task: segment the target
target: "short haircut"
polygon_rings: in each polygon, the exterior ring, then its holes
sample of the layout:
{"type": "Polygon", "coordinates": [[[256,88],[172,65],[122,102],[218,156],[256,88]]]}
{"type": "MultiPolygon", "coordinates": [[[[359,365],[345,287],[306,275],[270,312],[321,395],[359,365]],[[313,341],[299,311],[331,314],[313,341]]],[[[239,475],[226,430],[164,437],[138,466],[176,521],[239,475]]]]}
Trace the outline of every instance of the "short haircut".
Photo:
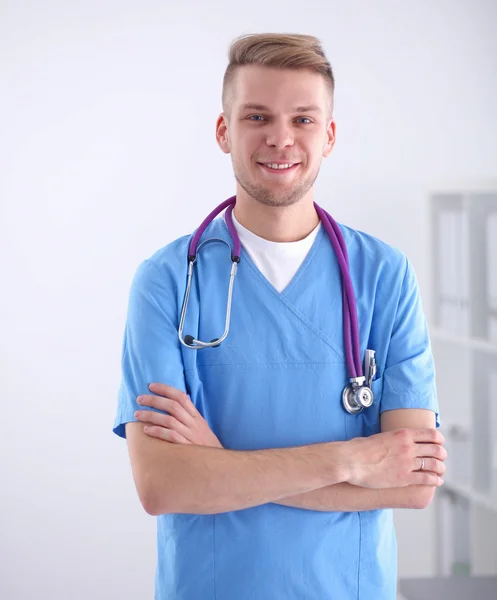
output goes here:
{"type": "Polygon", "coordinates": [[[252,64],[276,68],[295,69],[307,69],[321,74],[324,78],[329,90],[329,117],[333,112],[335,82],[332,68],[325,54],[320,41],[312,35],[295,34],[262,33],[260,34],[248,34],[238,37],[231,43],[228,56],[229,62],[223,78],[222,101],[223,111],[229,115],[230,103],[234,76],[238,67],[252,64]]]}

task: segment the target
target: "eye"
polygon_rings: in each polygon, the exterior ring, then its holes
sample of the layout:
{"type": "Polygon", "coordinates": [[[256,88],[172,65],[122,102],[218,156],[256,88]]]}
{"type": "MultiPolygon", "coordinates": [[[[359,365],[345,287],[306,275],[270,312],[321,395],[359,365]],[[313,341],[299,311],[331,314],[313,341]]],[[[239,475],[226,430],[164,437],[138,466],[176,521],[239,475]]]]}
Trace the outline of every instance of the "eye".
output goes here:
{"type": "MultiPolygon", "coordinates": [[[[257,122],[261,122],[266,119],[261,115],[252,115],[248,117],[248,120],[251,120],[257,122]]],[[[306,121],[302,124],[312,124],[313,122],[310,118],[306,117],[300,117],[296,120],[299,121],[306,121]]]]}

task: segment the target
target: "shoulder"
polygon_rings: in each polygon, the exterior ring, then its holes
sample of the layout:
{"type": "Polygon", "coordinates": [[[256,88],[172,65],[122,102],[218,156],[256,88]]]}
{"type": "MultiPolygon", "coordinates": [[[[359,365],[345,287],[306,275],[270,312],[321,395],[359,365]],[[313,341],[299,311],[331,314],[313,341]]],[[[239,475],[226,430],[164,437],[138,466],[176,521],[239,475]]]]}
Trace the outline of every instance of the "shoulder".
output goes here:
{"type": "MultiPolygon", "coordinates": [[[[142,260],[136,269],[135,278],[139,278],[144,284],[148,282],[150,284],[155,281],[159,284],[175,290],[179,287],[183,290],[188,269],[188,253],[190,242],[195,232],[183,235],[169,242],[156,250],[149,256],[142,260]]],[[[215,219],[207,227],[202,237],[216,236],[223,229],[219,219],[215,219]]]]}
{"type": "Polygon", "coordinates": [[[345,225],[338,223],[345,240],[349,257],[350,264],[370,270],[383,279],[391,279],[393,278],[403,280],[411,266],[406,256],[399,248],[395,247],[372,235],[345,225]]]}
{"type": "Polygon", "coordinates": [[[179,274],[186,270],[187,262],[186,254],[189,236],[183,236],[154,251],[151,255],[142,259],[135,268],[134,274],[132,278],[131,293],[152,293],[155,295],[161,294],[166,290],[169,292],[176,290],[179,274]]]}
{"type": "MultiPolygon", "coordinates": [[[[163,265],[180,265],[185,266],[188,262],[188,253],[190,243],[197,229],[190,233],[177,238],[155,251],[147,260],[159,267],[163,265]]],[[[207,238],[225,237],[222,217],[218,217],[209,223],[205,230],[202,234],[199,243],[207,238]]]]}
{"type": "Polygon", "coordinates": [[[186,269],[187,263],[188,249],[191,238],[191,234],[187,234],[175,239],[158,249],[143,261],[147,265],[154,268],[164,276],[180,272],[186,269]]]}

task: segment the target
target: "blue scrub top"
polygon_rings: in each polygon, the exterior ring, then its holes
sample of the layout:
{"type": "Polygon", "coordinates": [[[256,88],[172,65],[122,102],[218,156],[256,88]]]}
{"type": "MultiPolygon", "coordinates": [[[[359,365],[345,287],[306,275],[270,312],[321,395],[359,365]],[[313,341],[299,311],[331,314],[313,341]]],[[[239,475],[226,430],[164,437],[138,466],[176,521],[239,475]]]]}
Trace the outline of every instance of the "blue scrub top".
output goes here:
{"type": "MultiPolygon", "coordinates": [[[[125,423],[135,420],[136,396],[151,393],[148,384],[161,381],[187,392],[225,448],[240,450],[278,448],[350,439],[380,432],[380,414],[387,409],[422,408],[435,411],[439,427],[433,358],[415,274],[404,254],[370,235],[340,225],[347,246],[358,311],[362,358],[367,348],[376,350],[377,376],[373,383],[374,405],[357,415],[347,414],[340,399],[348,378],[343,343],[341,275],[335,254],[323,226],[296,275],[280,294],[262,274],[243,249],[234,288],[230,334],[220,347],[196,351],[181,346],[177,332],[186,283],[189,236],[184,236],[163,247],[138,266],[131,285],[122,352],[122,376],[113,432],[125,438],[125,423]]],[[[356,512],[312,511],[270,503],[251,508],[212,515],[168,514],[157,516],[156,600],[395,600],[397,572],[396,540],[391,509],[356,512]]],[[[224,243],[203,245],[198,256],[184,333],[209,341],[223,333],[230,266],[229,250],[224,243]]],[[[218,237],[232,243],[224,219],[216,218],[201,238],[218,237]]]]}

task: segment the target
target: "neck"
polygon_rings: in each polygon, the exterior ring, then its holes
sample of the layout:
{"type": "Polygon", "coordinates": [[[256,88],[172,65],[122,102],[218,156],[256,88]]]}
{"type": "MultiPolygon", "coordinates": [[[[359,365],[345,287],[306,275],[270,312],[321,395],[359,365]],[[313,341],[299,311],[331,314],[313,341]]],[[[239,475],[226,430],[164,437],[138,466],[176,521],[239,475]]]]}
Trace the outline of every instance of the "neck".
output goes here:
{"type": "Polygon", "coordinates": [[[313,204],[312,194],[307,195],[293,205],[280,207],[267,206],[255,200],[244,192],[237,194],[235,207],[233,212],[238,222],[244,227],[260,237],[269,241],[280,242],[290,242],[302,240],[306,237],[316,228],[320,221],[313,204]]]}

